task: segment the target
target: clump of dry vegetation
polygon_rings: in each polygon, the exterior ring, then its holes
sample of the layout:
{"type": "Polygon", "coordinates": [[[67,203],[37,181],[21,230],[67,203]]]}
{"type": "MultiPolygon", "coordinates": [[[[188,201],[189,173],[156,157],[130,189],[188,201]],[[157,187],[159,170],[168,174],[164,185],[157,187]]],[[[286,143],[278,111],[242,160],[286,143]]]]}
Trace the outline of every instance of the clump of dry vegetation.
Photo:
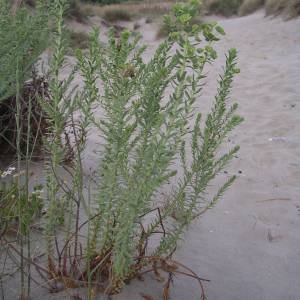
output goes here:
{"type": "Polygon", "coordinates": [[[265,0],[244,0],[238,11],[238,15],[241,16],[249,15],[250,14],[256,11],[264,6],[265,0]]]}
{"type": "Polygon", "coordinates": [[[239,15],[242,16],[250,14],[263,7],[265,7],[266,16],[271,16],[271,15],[275,16],[282,15],[289,18],[294,18],[300,15],[300,0],[244,0],[238,11],[239,15]]]}
{"type": "Polygon", "coordinates": [[[68,30],[67,33],[67,38],[69,42],[69,47],[72,55],[73,53],[74,55],[74,49],[78,48],[81,49],[87,49],[89,46],[89,36],[86,32],[80,31],[68,30]]]}
{"type": "Polygon", "coordinates": [[[265,5],[266,13],[267,16],[272,15],[277,15],[282,14],[292,18],[300,15],[300,0],[267,0],[265,5]]]}
{"type": "Polygon", "coordinates": [[[113,9],[105,10],[102,17],[107,21],[109,22],[124,21],[130,21],[132,18],[131,14],[129,11],[119,8],[115,8],[113,9]]]}
{"type": "Polygon", "coordinates": [[[84,23],[86,20],[86,16],[83,10],[82,9],[82,5],[79,0],[70,0],[69,5],[69,7],[66,13],[66,16],[79,22],[84,23]]]}
{"type": "Polygon", "coordinates": [[[267,16],[274,15],[282,15],[287,16],[291,18],[296,17],[300,15],[300,0],[205,0],[204,3],[207,13],[212,14],[218,14],[226,16],[236,15],[237,14],[241,16],[250,14],[263,7],[265,7],[266,13],[267,16]]]}
{"type": "Polygon", "coordinates": [[[238,14],[238,10],[243,1],[244,0],[205,0],[204,4],[208,13],[222,15],[227,17],[238,14]]]}
{"type": "Polygon", "coordinates": [[[18,133],[20,136],[20,149],[23,155],[25,154],[27,149],[27,145],[30,145],[30,151],[34,151],[36,155],[41,151],[43,138],[49,133],[48,130],[50,122],[46,114],[42,109],[39,101],[50,101],[47,81],[42,77],[33,76],[33,79],[25,83],[23,87],[20,91],[19,98],[20,105],[19,112],[21,116],[20,120],[22,121],[20,128],[18,131],[15,115],[17,114],[17,97],[14,95],[2,100],[0,103],[0,142],[1,156],[14,155],[17,151],[17,147],[16,142],[18,133]]]}
{"type": "Polygon", "coordinates": [[[121,10],[130,13],[131,17],[148,16],[158,16],[169,12],[172,6],[172,2],[138,2],[136,3],[130,3],[114,4],[102,6],[95,4],[82,4],[81,9],[84,15],[89,16],[95,16],[105,17],[106,14],[111,15],[113,14],[118,15],[121,10]],[[116,11],[118,13],[113,13],[116,11]]]}

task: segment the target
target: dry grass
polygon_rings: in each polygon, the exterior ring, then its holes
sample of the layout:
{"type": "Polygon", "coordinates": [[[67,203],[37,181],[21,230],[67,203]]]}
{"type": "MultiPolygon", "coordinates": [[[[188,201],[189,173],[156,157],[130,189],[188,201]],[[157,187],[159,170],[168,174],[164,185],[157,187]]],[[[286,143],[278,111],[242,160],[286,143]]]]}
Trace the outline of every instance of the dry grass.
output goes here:
{"type": "Polygon", "coordinates": [[[174,2],[140,2],[138,3],[127,3],[107,5],[103,6],[90,4],[82,4],[81,9],[84,15],[89,16],[98,16],[103,17],[113,15],[121,15],[120,10],[128,14],[132,17],[145,16],[152,16],[161,15],[169,12],[174,2]]]}
{"type": "Polygon", "coordinates": [[[241,16],[249,15],[250,14],[263,7],[265,2],[265,0],[244,0],[244,1],[240,7],[238,11],[238,15],[241,16]]]}
{"type": "Polygon", "coordinates": [[[266,16],[273,15],[277,16],[275,15],[283,14],[290,17],[296,17],[300,15],[300,0],[266,0],[266,6],[265,4],[266,11],[266,16]]]}
{"type": "Polygon", "coordinates": [[[244,0],[205,0],[204,3],[205,10],[210,14],[215,14],[222,15],[227,17],[238,14],[238,10],[243,1],[244,0]]]}
{"type": "Polygon", "coordinates": [[[265,7],[266,11],[266,15],[278,15],[284,11],[287,5],[288,0],[267,0],[266,3],[265,7]]]}
{"type": "Polygon", "coordinates": [[[85,21],[85,15],[83,11],[82,10],[81,4],[80,4],[79,0],[69,0],[69,8],[67,12],[67,16],[70,18],[82,23],[86,22],[85,21]]]}
{"type": "MultiPolygon", "coordinates": [[[[48,89],[48,83],[44,77],[39,77],[34,73],[31,80],[26,82],[20,92],[20,113],[21,117],[20,146],[21,155],[25,155],[27,148],[27,142],[29,142],[30,148],[29,150],[33,152],[35,157],[39,157],[42,152],[43,139],[49,132],[49,125],[51,121],[43,110],[40,104],[40,101],[51,101],[48,89]]],[[[0,147],[1,151],[0,155],[1,159],[17,155],[17,146],[16,142],[18,133],[16,118],[17,97],[14,95],[0,101],[0,122],[1,126],[0,131],[0,147]]]]}
{"type": "Polygon", "coordinates": [[[238,15],[242,16],[250,14],[262,7],[265,6],[266,14],[267,16],[274,15],[274,16],[281,15],[287,16],[291,18],[296,17],[300,15],[300,0],[205,0],[204,3],[206,11],[211,14],[219,14],[227,16],[233,15],[238,13],[238,15]]]}
{"type": "Polygon", "coordinates": [[[170,32],[169,28],[164,24],[162,24],[159,28],[156,34],[156,39],[161,39],[167,37],[170,32]]]}
{"type": "Polygon", "coordinates": [[[109,22],[124,21],[131,21],[132,17],[132,15],[130,12],[130,11],[119,8],[117,8],[113,9],[104,11],[103,16],[102,14],[103,19],[109,22]]]}
{"type": "Polygon", "coordinates": [[[69,54],[73,54],[75,48],[83,49],[87,49],[89,46],[89,36],[87,33],[83,32],[77,32],[72,30],[68,30],[67,35],[69,41],[69,45],[71,53],[69,54]]]}
{"type": "Polygon", "coordinates": [[[300,0],[291,0],[287,8],[287,14],[291,17],[293,18],[296,17],[300,16],[300,0]]]}

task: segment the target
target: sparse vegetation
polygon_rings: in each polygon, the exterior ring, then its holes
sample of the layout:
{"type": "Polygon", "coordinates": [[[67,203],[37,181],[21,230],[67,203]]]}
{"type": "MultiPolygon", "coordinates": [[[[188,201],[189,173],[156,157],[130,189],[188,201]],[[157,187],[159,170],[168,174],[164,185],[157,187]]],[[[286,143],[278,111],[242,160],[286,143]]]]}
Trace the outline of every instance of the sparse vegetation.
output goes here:
{"type": "MultiPolygon", "coordinates": [[[[188,6],[183,3],[179,3],[175,4],[173,10],[177,10],[181,12],[190,16],[190,18],[187,22],[188,27],[189,25],[189,30],[193,31],[192,30],[193,25],[198,25],[202,22],[199,19],[202,15],[203,6],[198,4],[192,2],[190,2],[188,6]]],[[[164,21],[163,23],[158,30],[156,37],[159,39],[167,37],[174,29],[171,25],[170,27],[170,21],[167,21],[166,17],[169,18],[169,15],[168,15],[164,17],[164,21]]]]}
{"type": "Polygon", "coordinates": [[[237,14],[240,6],[242,4],[243,0],[207,0],[205,3],[207,10],[210,14],[216,14],[223,15],[228,17],[237,14]]]}
{"type": "Polygon", "coordinates": [[[264,6],[265,0],[244,0],[242,4],[239,8],[238,12],[239,16],[243,16],[248,15],[256,11],[264,6]]]}
{"type": "Polygon", "coordinates": [[[67,17],[75,20],[79,22],[85,22],[86,16],[82,8],[82,6],[79,0],[69,0],[69,5],[66,14],[67,17]]]}
{"type": "Polygon", "coordinates": [[[21,189],[18,184],[18,177],[25,177],[25,172],[15,173],[15,168],[10,166],[7,170],[0,172],[2,182],[0,182],[0,240],[7,234],[15,236],[19,235],[26,235],[26,231],[30,230],[30,227],[35,219],[41,216],[43,207],[42,186],[37,184],[29,195],[29,202],[27,202],[27,186],[22,184],[21,189]],[[21,201],[23,216],[22,220],[24,224],[20,224],[20,219],[18,213],[18,207],[20,203],[17,201],[21,201]],[[21,225],[21,232],[18,231],[21,225]],[[29,203],[30,205],[26,207],[29,203]]]}
{"type": "Polygon", "coordinates": [[[119,8],[115,8],[113,9],[105,10],[103,14],[103,18],[107,21],[109,22],[124,21],[130,21],[132,18],[131,14],[129,11],[119,8]]]}
{"type": "Polygon", "coordinates": [[[98,5],[86,4],[85,3],[81,5],[81,9],[85,15],[90,16],[96,15],[101,17],[106,14],[107,11],[112,11],[116,10],[118,11],[122,10],[130,13],[131,17],[136,17],[147,16],[150,18],[154,18],[162,15],[166,13],[170,12],[172,6],[172,2],[147,2],[125,3],[127,2],[120,4],[114,4],[102,6],[98,5]]]}
{"type": "MultiPolygon", "coordinates": [[[[218,79],[218,89],[207,117],[201,115],[195,104],[204,87],[204,70],[207,64],[212,64],[218,55],[213,46],[225,32],[217,23],[195,24],[192,19],[197,15],[199,4],[197,0],[175,5],[171,14],[165,16],[164,20],[169,33],[166,39],[160,43],[152,58],[146,62],[143,56],[147,47],[140,45],[140,37],[124,29],[116,40],[114,29],[110,30],[107,44],[102,45],[99,40],[99,30],[93,29],[89,39],[89,51],[76,50],[77,63],[66,78],[60,77],[68,49],[64,16],[68,8],[66,0],[55,0],[52,5],[54,22],[54,46],[47,84],[47,99],[38,96],[40,109],[47,114],[47,133],[42,143],[46,154],[44,165],[46,209],[39,237],[45,242],[46,262],[32,257],[30,223],[40,210],[40,191],[34,190],[31,194],[29,187],[32,135],[36,135],[29,120],[33,109],[31,100],[26,108],[27,122],[24,147],[26,151],[22,153],[23,143],[22,124],[23,114],[22,79],[18,75],[15,81],[15,111],[16,134],[15,139],[17,157],[16,172],[21,174],[24,161],[24,180],[17,176],[17,181],[9,187],[5,186],[0,193],[1,205],[10,212],[12,205],[16,205],[15,214],[18,236],[14,242],[5,244],[7,248],[20,258],[20,299],[30,299],[32,265],[51,292],[80,287],[87,287],[87,299],[91,300],[97,292],[113,295],[120,292],[126,283],[150,270],[161,280],[165,280],[164,295],[168,298],[170,286],[175,274],[184,274],[197,280],[201,289],[202,300],[205,298],[202,280],[195,273],[172,258],[178,242],[195,218],[215,205],[218,200],[233,183],[237,176],[223,177],[223,184],[214,181],[235,156],[240,147],[236,146],[227,151],[220,149],[227,136],[243,119],[236,114],[238,105],[229,101],[230,92],[234,77],[239,71],[236,62],[237,52],[234,48],[228,51],[223,72],[218,79]],[[92,127],[102,141],[102,146],[99,150],[98,172],[87,176],[83,170],[83,158],[88,134],[92,127]],[[158,191],[167,187],[170,181],[174,181],[174,187],[168,195],[158,200],[158,191]],[[80,75],[84,83],[82,88],[73,88],[75,75],[80,75]],[[103,109],[103,117],[94,113],[94,107],[103,109]],[[65,165],[66,157],[71,155],[72,161],[65,165]],[[176,159],[180,165],[174,169],[173,164],[176,159]],[[179,167],[182,172],[181,179],[177,177],[179,167]],[[197,41],[206,40],[202,48],[197,41]],[[161,272],[166,274],[166,279],[162,278],[161,272]],[[66,142],[62,145],[62,135],[66,142]],[[71,135],[65,134],[67,128],[71,135]],[[15,197],[10,197],[12,190],[15,197]]],[[[6,242],[4,236],[6,232],[1,222],[1,242],[6,242]]],[[[16,74],[23,72],[21,63],[16,65],[16,74]]]]}
{"type": "Polygon", "coordinates": [[[272,15],[276,15],[274,16],[281,14],[291,17],[296,17],[300,15],[300,0],[266,0],[265,8],[266,10],[266,14],[267,16],[272,15]]]}
{"type": "Polygon", "coordinates": [[[33,15],[24,7],[19,8],[16,12],[11,8],[10,1],[4,0],[0,0],[0,63],[1,67],[0,72],[0,101],[12,95],[16,95],[17,83],[16,73],[18,67],[21,73],[18,74],[21,86],[23,85],[26,80],[30,78],[32,68],[37,61],[39,56],[46,47],[48,39],[48,15],[46,6],[40,6],[33,15]]]}
{"type": "Polygon", "coordinates": [[[74,50],[78,48],[81,49],[88,49],[89,47],[89,35],[86,33],[81,31],[67,30],[66,34],[67,34],[68,43],[70,50],[71,54],[75,54],[74,50]]]}
{"type": "Polygon", "coordinates": [[[0,158],[2,159],[10,157],[15,158],[17,151],[17,144],[16,146],[17,135],[20,134],[19,149],[22,155],[25,155],[29,140],[29,151],[32,152],[32,158],[36,158],[41,157],[43,150],[43,140],[49,132],[50,121],[48,115],[41,109],[40,101],[51,101],[48,89],[47,80],[43,77],[38,77],[33,72],[32,79],[23,84],[19,94],[20,107],[19,111],[21,118],[21,128],[18,133],[17,123],[15,119],[17,103],[17,97],[14,95],[2,100],[0,103],[0,122],[1,126],[0,131],[0,145],[1,151],[0,158]]]}
{"type": "Polygon", "coordinates": [[[17,137],[19,134],[19,150],[21,154],[25,155],[27,146],[27,138],[30,143],[29,151],[41,150],[42,138],[47,133],[48,121],[46,114],[40,108],[39,103],[40,97],[44,100],[48,100],[47,85],[44,78],[38,76],[34,70],[40,54],[45,50],[48,42],[48,21],[49,19],[46,6],[39,6],[34,15],[25,8],[21,6],[15,13],[10,6],[9,1],[2,0],[0,6],[0,62],[1,66],[0,73],[0,137],[1,157],[8,155],[16,156],[17,152],[17,137]],[[20,126],[18,127],[16,121],[17,108],[20,115],[20,126]],[[30,126],[30,136],[28,136],[29,130],[30,126]]]}
{"type": "Polygon", "coordinates": [[[300,15],[300,0],[207,0],[204,1],[206,12],[210,14],[218,14],[226,16],[236,15],[237,14],[242,16],[253,13],[260,8],[265,7],[267,17],[268,16],[272,15],[276,16],[281,14],[287,16],[291,18],[296,17],[300,15]]]}

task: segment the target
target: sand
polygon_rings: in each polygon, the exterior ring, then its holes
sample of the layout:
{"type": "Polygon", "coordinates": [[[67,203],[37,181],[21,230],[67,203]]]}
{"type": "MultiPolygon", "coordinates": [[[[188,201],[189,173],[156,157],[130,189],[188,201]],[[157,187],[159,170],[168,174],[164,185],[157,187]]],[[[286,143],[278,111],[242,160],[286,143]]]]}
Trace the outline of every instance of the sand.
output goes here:
{"type": "MultiPolygon", "coordinates": [[[[227,34],[217,46],[219,53],[225,53],[230,47],[238,48],[241,73],[236,79],[231,97],[240,104],[239,112],[245,119],[244,123],[235,131],[228,142],[228,147],[238,143],[242,148],[227,172],[231,174],[238,174],[238,180],[215,207],[194,223],[184,238],[175,256],[177,260],[192,268],[198,275],[211,281],[205,284],[207,299],[212,300],[300,300],[300,233],[300,77],[300,18],[286,22],[278,18],[273,19],[265,18],[262,11],[246,17],[219,20],[227,34]]],[[[162,291],[161,286],[149,276],[145,282],[134,281],[119,295],[111,297],[116,300],[133,300],[142,299],[140,292],[150,295],[155,299],[161,299],[162,291]]],[[[179,276],[174,282],[174,286],[171,290],[171,299],[177,300],[190,299],[199,299],[199,289],[196,282],[191,279],[179,276]]],[[[207,87],[198,102],[199,109],[207,111],[215,93],[216,85],[214,80],[221,69],[225,57],[221,55],[214,66],[208,70],[207,87]]],[[[141,28],[145,42],[150,43],[148,54],[152,54],[158,43],[155,39],[155,24],[145,24],[141,19],[141,28]]],[[[86,173],[94,166],[96,157],[93,151],[95,146],[95,136],[89,139],[89,150],[85,158],[86,173]]],[[[44,299],[69,299],[61,294],[42,294],[44,299]]],[[[41,291],[35,290],[33,299],[41,299],[41,291]]],[[[11,290],[9,299],[15,299],[15,291],[11,290]]],[[[77,293],[70,290],[68,295],[77,293]]]]}

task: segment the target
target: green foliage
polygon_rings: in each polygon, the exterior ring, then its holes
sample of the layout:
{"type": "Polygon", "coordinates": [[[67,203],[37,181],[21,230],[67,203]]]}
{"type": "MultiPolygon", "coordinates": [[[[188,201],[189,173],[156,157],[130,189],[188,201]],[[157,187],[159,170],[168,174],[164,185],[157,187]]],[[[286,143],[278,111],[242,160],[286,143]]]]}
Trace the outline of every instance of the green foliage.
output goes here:
{"type": "Polygon", "coordinates": [[[91,32],[89,52],[76,51],[77,64],[68,78],[61,80],[60,71],[64,64],[67,48],[64,37],[63,13],[66,8],[66,1],[56,0],[54,4],[56,13],[55,49],[50,67],[51,77],[49,88],[54,103],[44,103],[43,107],[52,120],[51,129],[46,146],[50,157],[46,167],[47,181],[46,186],[49,202],[45,232],[48,248],[48,270],[53,279],[69,285],[75,281],[88,282],[88,286],[100,280],[106,294],[118,293],[125,281],[137,276],[142,268],[152,262],[148,258],[169,258],[174,251],[180,238],[196,216],[213,206],[235,180],[235,176],[227,178],[221,186],[215,186],[215,195],[211,197],[207,192],[208,187],[212,189],[215,178],[229,163],[239,149],[238,145],[227,152],[221,149],[223,142],[233,129],[242,122],[242,118],[236,115],[237,104],[229,104],[229,96],[234,76],[239,72],[236,63],[237,50],[232,49],[227,53],[225,68],[218,81],[218,89],[209,114],[204,118],[196,109],[196,103],[203,89],[205,76],[203,69],[217,58],[213,45],[225,32],[217,23],[197,24],[190,23],[199,4],[196,0],[192,0],[187,4],[176,4],[171,15],[165,17],[165,22],[170,30],[168,38],[160,44],[150,60],[144,61],[146,46],[140,45],[142,39],[125,29],[117,39],[113,30],[109,32],[108,44],[102,45],[99,41],[99,32],[96,28],[91,32]],[[87,135],[92,126],[103,142],[99,152],[99,172],[93,177],[98,190],[93,193],[85,190],[84,182],[92,179],[84,177],[82,159],[86,145],[84,131],[87,135]],[[61,136],[66,125],[70,123],[74,134],[74,160],[72,166],[64,168],[71,182],[66,184],[61,169],[65,149],[61,147],[61,136]],[[60,227],[59,210],[67,213],[65,237],[62,250],[58,250],[57,233],[60,227]],[[79,72],[84,82],[83,88],[75,91],[71,88],[75,72],[79,72]],[[83,246],[80,230],[85,224],[89,224],[84,256],[80,256],[83,246]],[[160,191],[167,188],[169,181],[176,182],[169,194],[163,200],[158,196],[160,191]],[[95,106],[103,111],[102,117],[93,113],[95,106]],[[83,207],[86,221],[79,225],[83,207]],[[60,205],[60,198],[66,199],[64,209],[60,205]],[[157,234],[152,249],[147,246],[157,234]],[[178,169],[182,169],[183,175],[178,179],[178,169]]]}
{"type": "Polygon", "coordinates": [[[62,146],[61,139],[73,108],[73,103],[64,101],[68,94],[69,85],[73,78],[73,72],[64,82],[59,79],[60,73],[60,69],[64,64],[67,51],[66,38],[66,26],[65,28],[63,17],[68,7],[67,1],[54,1],[53,6],[54,18],[56,26],[54,33],[54,46],[53,61],[50,67],[50,72],[51,78],[49,82],[49,90],[52,101],[41,101],[40,104],[42,108],[47,114],[52,123],[49,126],[49,133],[44,143],[47,152],[51,154],[51,159],[46,168],[46,184],[47,192],[50,202],[48,207],[46,233],[48,245],[48,250],[51,251],[51,243],[48,238],[54,234],[64,218],[64,205],[62,205],[62,198],[68,198],[68,194],[63,197],[59,196],[60,183],[57,179],[57,174],[59,167],[64,160],[66,154],[67,148],[62,146]]]}
{"type": "Polygon", "coordinates": [[[238,10],[243,1],[244,0],[215,0],[211,1],[207,1],[208,10],[210,13],[223,15],[225,16],[229,16],[234,15],[238,13],[238,10]]]}
{"type": "Polygon", "coordinates": [[[27,234],[34,219],[41,215],[43,205],[42,190],[42,185],[36,185],[31,193],[28,192],[26,185],[22,185],[20,189],[19,187],[17,178],[23,175],[21,174],[16,174],[12,175],[15,169],[10,167],[6,171],[2,172],[0,182],[0,230],[1,236],[8,232],[17,234],[18,230],[20,230],[19,234],[24,236],[27,234]],[[21,206],[22,218],[19,217],[19,206],[21,206]],[[6,177],[10,177],[8,181],[6,177]]]}
{"type": "Polygon", "coordinates": [[[0,101],[12,95],[16,94],[17,79],[16,76],[17,69],[21,70],[18,75],[21,87],[30,76],[33,66],[37,61],[39,56],[45,48],[47,44],[48,34],[48,21],[46,5],[39,4],[34,14],[30,13],[26,8],[20,8],[14,13],[10,6],[10,1],[6,0],[0,0],[0,63],[1,67],[0,74],[0,101]]]}
{"type": "Polygon", "coordinates": [[[182,29],[182,24],[186,23],[190,27],[185,29],[192,30],[193,25],[197,25],[199,23],[198,19],[202,14],[202,5],[196,1],[190,1],[185,3],[178,3],[174,5],[172,9],[172,13],[164,16],[164,23],[160,28],[157,34],[157,38],[167,37],[176,27],[178,28],[175,30],[182,29]]]}

